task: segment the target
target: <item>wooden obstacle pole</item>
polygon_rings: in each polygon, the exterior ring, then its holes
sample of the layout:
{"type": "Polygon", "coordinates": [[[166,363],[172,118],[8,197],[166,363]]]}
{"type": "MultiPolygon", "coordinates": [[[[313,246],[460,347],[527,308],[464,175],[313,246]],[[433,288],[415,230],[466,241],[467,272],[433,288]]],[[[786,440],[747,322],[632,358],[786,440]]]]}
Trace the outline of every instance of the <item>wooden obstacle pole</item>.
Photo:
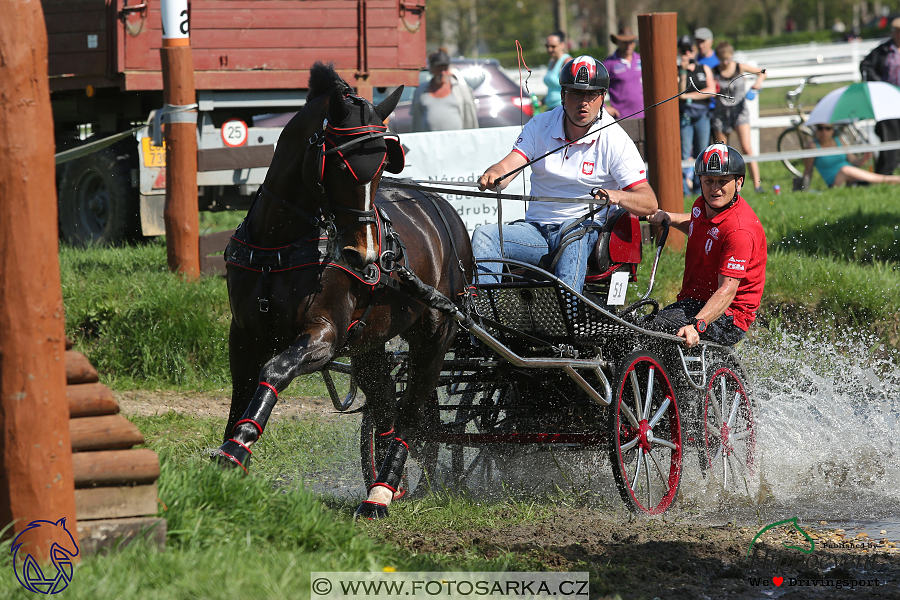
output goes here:
{"type": "MultiPolygon", "coordinates": [[[[0,528],[13,521],[12,536],[24,531],[33,520],[58,521],[65,517],[67,529],[78,542],[73,470],[66,389],[64,317],[58,257],[58,224],[54,156],[54,136],[47,65],[47,36],[40,0],[0,0],[0,195],[0,528]]],[[[34,527],[18,538],[24,552],[43,562],[50,560],[49,550],[54,542],[61,542],[67,549],[72,543],[50,537],[61,532],[55,527],[34,527]]]]}
{"type": "MultiPolygon", "coordinates": [[[[166,155],[166,199],[164,213],[169,270],[180,273],[191,281],[200,277],[198,193],[197,188],[197,110],[168,112],[165,127],[166,155]]],[[[186,106],[196,102],[192,54],[190,44],[187,0],[162,0],[160,5],[163,23],[162,47],[160,48],[164,104],[174,106],[186,106]]]]}
{"type": "MultiPolygon", "coordinates": [[[[678,101],[672,100],[645,112],[646,134],[646,152],[649,182],[656,193],[661,209],[667,212],[682,213],[684,209],[681,176],[681,149],[678,101]]],[[[652,13],[638,16],[643,74],[644,104],[649,106],[678,94],[677,66],[677,13],[652,13]]],[[[666,245],[678,249],[684,248],[685,238],[683,234],[671,230],[666,245]]]]}

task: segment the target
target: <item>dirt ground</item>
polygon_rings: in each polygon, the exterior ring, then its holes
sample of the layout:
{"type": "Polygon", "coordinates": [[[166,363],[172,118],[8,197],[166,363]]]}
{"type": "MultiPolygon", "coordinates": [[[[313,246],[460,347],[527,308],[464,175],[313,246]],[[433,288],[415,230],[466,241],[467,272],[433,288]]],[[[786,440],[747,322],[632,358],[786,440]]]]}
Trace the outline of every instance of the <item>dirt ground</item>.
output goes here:
{"type": "MultiPolygon", "coordinates": [[[[817,545],[811,555],[783,546],[811,547],[795,529],[779,528],[770,530],[753,546],[755,559],[746,557],[758,529],[729,525],[702,525],[663,518],[633,518],[623,513],[561,507],[545,521],[496,529],[459,532],[451,530],[427,535],[390,526],[369,528],[373,535],[415,553],[495,557],[511,552],[553,571],[590,571],[591,598],[664,600],[673,599],[755,599],[784,598],[790,600],[827,598],[900,599],[900,541],[869,538],[851,531],[832,530],[823,522],[814,529],[804,526],[817,545]]],[[[130,391],[115,394],[123,414],[153,415],[173,411],[226,419],[231,400],[228,394],[181,394],[169,392],[130,391]]],[[[277,407],[275,418],[313,414],[337,418],[328,398],[294,398],[277,407]]]]}

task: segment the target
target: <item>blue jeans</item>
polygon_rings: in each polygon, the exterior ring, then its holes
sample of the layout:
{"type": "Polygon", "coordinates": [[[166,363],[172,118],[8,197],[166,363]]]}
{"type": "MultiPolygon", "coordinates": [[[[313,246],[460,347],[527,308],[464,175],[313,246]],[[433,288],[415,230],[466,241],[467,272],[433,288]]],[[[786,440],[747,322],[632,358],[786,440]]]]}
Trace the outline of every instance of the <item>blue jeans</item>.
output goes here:
{"type": "MultiPolygon", "coordinates": [[[[503,225],[504,257],[530,264],[537,265],[542,257],[559,247],[560,232],[579,219],[572,219],[560,224],[541,225],[537,223],[519,222],[503,225]]],[[[580,239],[573,242],[564,249],[555,268],[556,276],[580,293],[583,289],[588,257],[597,241],[599,234],[597,230],[591,230],[580,239]]],[[[501,258],[498,225],[489,224],[477,227],[472,238],[473,253],[477,261],[488,258],[501,258]]],[[[503,263],[491,262],[478,262],[478,283],[498,283],[500,278],[494,275],[502,272],[503,263]]],[[[591,224],[590,219],[582,222],[581,229],[591,224]]]]}
{"type": "MultiPolygon", "coordinates": [[[[698,156],[709,145],[710,137],[710,122],[708,111],[701,117],[691,117],[685,114],[681,115],[680,129],[681,139],[682,160],[692,159],[698,156]]],[[[687,180],[693,170],[692,168],[683,169],[684,178],[683,185],[684,195],[688,195],[690,191],[687,186],[687,180]]],[[[694,188],[694,196],[699,195],[699,178],[693,174],[694,188]]]]}

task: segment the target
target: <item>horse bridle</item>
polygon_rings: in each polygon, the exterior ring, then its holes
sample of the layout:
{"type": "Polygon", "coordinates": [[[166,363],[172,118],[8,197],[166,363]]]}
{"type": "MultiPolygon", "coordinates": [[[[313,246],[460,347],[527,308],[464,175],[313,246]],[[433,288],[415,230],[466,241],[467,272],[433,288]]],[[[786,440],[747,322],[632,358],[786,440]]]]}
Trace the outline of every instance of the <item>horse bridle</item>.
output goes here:
{"type": "Polygon", "coordinates": [[[369,224],[377,224],[375,207],[369,210],[352,209],[336,202],[332,202],[324,183],[325,157],[336,153],[348,168],[358,182],[363,183],[374,180],[381,171],[388,159],[388,152],[386,147],[384,156],[372,179],[362,182],[342,152],[370,140],[390,137],[399,140],[398,136],[387,131],[387,127],[383,125],[367,125],[350,128],[336,128],[326,121],[323,129],[310,138],[307,153],[316,151],[316,185],[324,200],[320,207],[322,223],[331,225],[333,230],[334,211],[345,213],[356,217],[356,221],[335,234],[340,235],[350,227],[369,224]],[[338,145],[335,140],[338,137],[353,137],[353,139],[338,145]],[[334,144],[334,147],[326,149],[326,144],[334,144]]]}

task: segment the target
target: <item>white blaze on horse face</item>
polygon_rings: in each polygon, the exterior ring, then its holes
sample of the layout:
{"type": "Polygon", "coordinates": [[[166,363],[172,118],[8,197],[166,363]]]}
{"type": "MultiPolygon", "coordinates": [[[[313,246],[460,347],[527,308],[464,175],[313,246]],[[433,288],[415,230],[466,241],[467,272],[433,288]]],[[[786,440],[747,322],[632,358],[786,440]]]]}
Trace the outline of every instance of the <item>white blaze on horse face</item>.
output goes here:
{"type": "MultiPolygon", "coordinates": [[[[374,229],[373,225],[366,225],[366,265],[376,261],[378,257],[374,229]]],[[[365,186],[365,203],[364,210],[371,210],[373,204],[371,196],[371,182],[367,182],[365,186]]]]}

